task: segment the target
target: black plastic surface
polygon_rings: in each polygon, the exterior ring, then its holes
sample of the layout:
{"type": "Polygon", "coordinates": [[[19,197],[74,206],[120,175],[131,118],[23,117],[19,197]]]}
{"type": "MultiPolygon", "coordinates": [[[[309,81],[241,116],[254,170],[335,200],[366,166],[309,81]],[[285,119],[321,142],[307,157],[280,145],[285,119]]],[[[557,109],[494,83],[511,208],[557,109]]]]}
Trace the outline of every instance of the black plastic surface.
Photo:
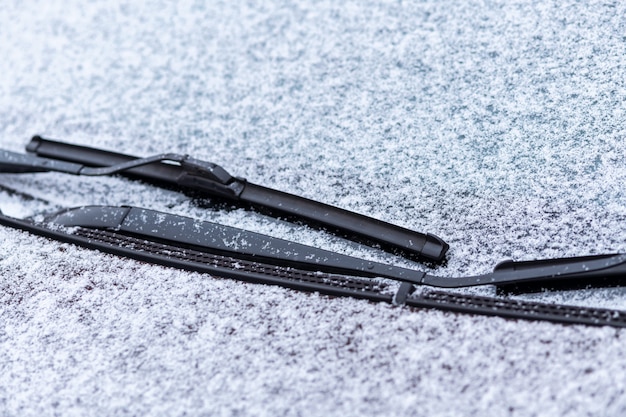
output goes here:
{"type": "Polygon", "coordinates": [[[180,247],[199,248],[203,250],[249,260],[316,271],[346,274],[367,277],[385,277],[397,280],[420,283],[425,274],[422,272],[369,261],[236,228],[190,218],[141,208],[128,207],[88,206],[65,210],[47,217],[45,222],[68,227],[105,228],[126,234],[156,241],[171,242],[180,247]]]}
{"type": "Polygon", "coordinates": [[[557,280],[566,281],[572,279],[609,277],[613,276],[624,277],[626,273],[626,254],[605,255],[526,262],[508,262],[499,264],[492,273],[474,276],[458,277],[445,277],[428,275],[421,271],[373,262],[236,228],[151,210],[129,207],[116,207],[98,206],[69,209],[45,218],[47,222],[68,227],[108,228],[127,234],[157,241],[170,242],[178,246],[196,248],[234,257],[302,269],[367,277],[381,277],[414,284],[445,288],[455,288],[486,285],[505,285],[550,282],[557,280]]]}
{"type": "MultiPolygon", "coordinates": [[[[122,175],[170,185],[180,185],[215,196],[228,198],[238,202],[260,208],[264,211],[276,216],[296,217],[316,225],[339,231],[346,237],[369,244],[376,243],[383,249],[435,261],[442,261],[449,247],[443,240],[432,234],[425,234],[322,203],[248,182],[238,178],[227,189],[221,182],[198,175],[189,175],[182,167],[161,163],[154,163],[139,167],[128,169],[122,175]]],[[[97,167],[107,166],[134,161],[137,157],[81,146],[68,144],[35,136],[27,146],[27,150],[43,157],[67,161],[97,167]]]]}
{"type": "Polygon", "coordinates": [[[438,291],[428,291],[411,294],[413,285],[405,283],[397,287],[374,280],[301,270],[230,257],[126,235],[114,230],[108,230],[76,227],[66,230],[56,227],[48,228],[46,223],[37,224],[30,221],[17,219],[0,214],[0,224],[19,229],[52,239],[143,261],[250,282],[282,286],[298,290],[316,292],[333,296],[347,296],[381,302],[404,304],[411,307],[436,309],[461,313],[504,317],[513,319],[540,320],[568,324],[580,324],[598,326],[626,327],[626,313],[621,311],[570,306],[546,304],[491,297],[484,297],[438,291]]]}

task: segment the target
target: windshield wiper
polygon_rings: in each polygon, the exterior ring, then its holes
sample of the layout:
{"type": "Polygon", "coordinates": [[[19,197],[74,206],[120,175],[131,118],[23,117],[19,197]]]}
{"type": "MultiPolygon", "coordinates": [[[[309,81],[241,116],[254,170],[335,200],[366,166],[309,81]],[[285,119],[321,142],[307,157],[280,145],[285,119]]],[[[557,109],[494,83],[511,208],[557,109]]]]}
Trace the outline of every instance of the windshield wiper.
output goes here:
{"type": "Polygon", "coordinates": [[[591,280],[600,277],[626,277],[626,254],[615,254],[523,262],[507,261],[498,264],[492,273],[465,277],[443,277],[427,274],[421,271],[370,261],[237,228],[147,209],[132,207],[88,206],[65,210],[46,217],[45,222],[66,227],[78,227],[113,230],[120,233],[156,241],[169,242],[181,247],[188,247],[272,265],[293,267],[299,269],[363,277],[380,277],[412,284],[443,288],[457,288],[487,285],[506,286],[587,278],[591,280]]]}
{"type": "MultiPolygon", "coordinates": [[[[573,283],[577,286],[608,286],[623,285],[626,277],[626,254],[613,254],[548,260],[500,263],[491,273],[462,277],[444,277],[428,274],[422,271],[365,260],[240,229],[161,212],[133,207],[88,206],[63,210],[48,215],[43,219],[19,219],[0,213],[0,224],[23,230],[60,241],[153,263],[253,282],[285,286],[290,288],[338,296],[348,296],[397,304],[503,317],[594,325],[626,327],[626,312],[610,310],[538,303],[499,297],[487,297],[430,290],[423,288],[443,288],[448,289],[489,285],[506,292],[566,285],[573,283]]],[[[176,162],[183,177],[188,171],[199,172],[202,178],[214,176],[224,178],[219,167],[172,154],[131,160],[106,167],[91,167],[81,164],[0,150],[0,172],[11,173],[54,171],[83,175],[107,175],[146,167],[158,161],[176,162]]]]}
{"type": "Polygon", "coordinates": [[[0,161],[0,169],[6,172],[60,171],[77,175],[104,175],[119,174],[133,178],[146,180],[152,183],[180,187],[253,207],[277,217],[297,218],[315,226],[321,226],[350,239],[376,246],[393,253],[437,262],[443,260],[449,245],[433,234],[414,231],[376,219],[302,197],[252,183],[231,175],[219,165],[176,154],[166,154],[143,158],[82,146],[64,143],[35,136],[27,146],[28,151],[38,156],[16,154],[12,156],[6,153],[0,161]],[[11,164],[11,157],[20,159],[11,164]]]}
{"type": "Polygon", "coordinates": [[[626,313],[620,311],[539,303],[496,297],[485,297],[423,289],[430,287],[446,289],[486,285],[505,286],[587,279],[592,282],[598,278],[613,278],[623,280],[626,276],[626,254],[620,254],[525,262],[506,262],[497,266],[493,272],[476,276],[455,278],[431,275],[422,271],[378,263],[240,229],[171,214],[133,207],[89,206],[69,209],[47,215],[44,220],[18,219],[0,213],[0,224],[19,229],[57,240],[143,261],[250,282],[276,285],[337,296],[348,296],[410,306],[521,319],[544,320],[565,323],[626,327],[626,313]]]}
{"type": "MultiPolygon", "coordinates": [[[[503,290],[514,292],[526,292],[535,287],[562,286],[568,283],[608,282],[611,278],[619,278],[626,275],[626,255],[622,254],[589,256],[576,258],[520,262],[508,261],[500,263],[491,273],[461,278],[448,278],[429,275],[419,271],[371,262],[234,228],[143,209],[104,207],[76,207],[50,217],[46,221],[61,225],[110,229],[158,240],[170,240],[183,245],[195,245],[214,251],[228,253],[233,256],[304,269],[366,277],[381,277],[414,284],[446,288],[455,288],[485,285],[494,285],[503,290]],[[235,242],[230,247],[222,242],[235,242]]],[[[77,163],[0,150],[0,172],[17,173],[51,171],[90,176],[108,175],[149,168],[148,174],[160,173],[163,177],[181,184],[207,182],[217,182],[240,196],[249,184],[232,177],[217,165],[175,154],[164,154],[146,158],[136,158],[105,167],[91,167],[77,163]],[[180,165],[162,164],[163,161],[174,162],[180,165]],[[164,172],[176,168],[176,174],[164,172]]],[[[33,150],[49,145],[57,152],[75,150],[100,155],[102,151],[44,140],[36,136],[28,147],[33,150]]],[[[313,204],[326,206],[322,204],[291,195],[295,201],[304,200],[304,205],[313,204]]],[[[351,217],[356,214],[337,209],[351,217]]],[[[285,194],[278,191],[267,189],[269,193],[285,194]]]]}

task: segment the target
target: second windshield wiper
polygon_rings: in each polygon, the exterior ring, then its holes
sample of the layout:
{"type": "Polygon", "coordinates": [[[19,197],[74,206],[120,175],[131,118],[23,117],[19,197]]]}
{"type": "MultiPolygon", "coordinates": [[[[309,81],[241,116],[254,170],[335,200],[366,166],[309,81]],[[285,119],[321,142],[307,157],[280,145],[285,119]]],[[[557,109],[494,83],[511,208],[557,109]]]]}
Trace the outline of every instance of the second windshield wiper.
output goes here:
{"type": "Polygon", "coordinates": [[[540,285],[584,279],[589,283],[603,279],[623,280],[626,276],[626,254],[611,254],[532,261],[506,261],[499,264],[493,271],[480,275],[456,277],[445,277],[428,274],[422,271],[372,261],[318,248],[233,227],[147,209],[125,206],[86,206],[67,209],[49,215],[43,220],[43,224],[74,228],[82,228],[113,231],[118,234],[136,237],[144,241],[163,242],[177,247],[210,252],[242,260],[319,272],[369,278],[380,277],[414,285],[442,288],[456,288],[492,285],[499,287],[534,283],[540,285]]]}
{"type": "MultiPolygon", "coordinates": [[[[102,175],[119,174],[160,184],[172,185],[227,199],[257,208],[272,215],[292,217],[335,231],[350,239],[379,246],[385,250],[411,257],[416,257],[433,261],[442,261],[450,245],[435,235],[413,231],[396,225],[309,199],[255,184],[231,175],[219,165],[176,154],[165,154],[147,158],[139,158],[128,155],[46,139],[35,135],[26,148],[41,158],[28,160],[28,155],[22,155],[21,167],[12,172],[23,172],[30,165],[31,171],[60,171],[80,175],[102,175]]],[[[5,164],[5,172],[11,172],[9,164],[5,164]]]]}

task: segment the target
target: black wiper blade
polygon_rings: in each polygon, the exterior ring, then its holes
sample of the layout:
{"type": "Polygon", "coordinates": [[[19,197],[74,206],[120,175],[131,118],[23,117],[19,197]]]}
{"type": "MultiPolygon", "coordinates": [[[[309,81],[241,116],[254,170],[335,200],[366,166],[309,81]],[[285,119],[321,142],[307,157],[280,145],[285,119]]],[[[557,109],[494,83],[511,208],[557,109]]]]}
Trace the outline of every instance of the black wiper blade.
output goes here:
{"type": "Polygon", "coordinates": [[[464,278],[451,278],[430,276],[420,271],[385,265],[339,254],[239,229],[140,208],[93,206],[65,210],[50,215],[43,221],[13,218],[0,213],[0,224],[20,229],[53,239],[143,261],[250,282],[284,286],[292,289],[317,292],[335,296],[347,296],[416,307],[529,320],[544,320],[563,323],[626,327],[626,312],[613,310],[539,303],[496,297],[487,297],[423,289],[428,286],[461,287],[470,285],[507,284],[556,278],[567,279],[587,273],[620,276],[625,276],[626,255],[621,254],[563,260],[514,263],[518,270],[510,263],[485,276],[464,278]],[[389,278],[382,281],[373,277],[389,278]]]}
{"type": "Polygon", "coordinates": [[[459,277],[443,277],[427,274],[421,271],[370,261],[237,228],[147,209],[131,207],[88,206],[65,210],[46,217],[46,222],[59,226],[114,230],[119,233],[160,242],[168,242],[179,247],[187,247],[242,259],[280,266],[286,266],[306,270],[363,277],[379,277],[417,285],[444,288],[458,288],[488,285],[505,286],[516,284],[549,282],[584,278],[613,277],[626,278],[626,254],[618,254],[519,262],[508,261],[500,264],[490,273],[475,276],[459,277]]]}
{"type": "Polygon", "coordinates": [[[312,200],[252,183],[231,175],[219,165],[178,155],[168,154],[150,158],[138,158],[133,156],[82,146],[64,143],[35,136],[27,146],[27,150],[43,158],[77,164],[82,167],[77,175],[107,175],[115,173],[156,183],[185,188],[234,201],[257,208],[276,216],[295,217],[331,230],[340,232],[343,236],[369,244],[375,244],[385,250],[411,257],[421,258],[433,261],[442,261],[449,247],[441,238],[429,233],[421,233],[353,212],[312,200]],[[108,167],[109,171],[89,171],[89,167],[108,167]],[[162,162],[164,161],[176,162],[176,164],[162,162]]]}
{"type": "MultiPolygon", "coordinates": [[[[174,241],[178,244],[192,245],[232,254],[242,258],[248,257],[281,265],[291,265],[300,268],[367,277],[383,277],[410,283],[445,288],[455,288],[485,285],[494,285],[503,289],[520,288],[524,285],[550,286],[557,282],[584,281],[621,277],[626,274],[626,255],[621,254],[593,256],[577,258],[519,262],[510,261],[499,264],[492,273],[474,276],[455,278],[440,277],[413,270],[371,262],[230,227],[204,222],[200,223],[188,218],[136,208],[116,208],[108,207],[85,207],[68,210],[51,217],[47,221],[66,226],[103,227],[156,239],[174,241]],[[232,242],[230,246],[223,242],[232,242]]],[[[238,183],[221,168],[213,164],[174,154],[165,154],[147,158],[137,158],[111,166],[99,168],[88,167],[79,164],[0,150],[0,172],[21,172],[56,171],[79,175],[108,175],[134,169],[140,169],[163,161],[178,162],[183,171],[178,177],[186,177],[191,171],[205,179],[216,180],[236,190],[238,183]]]]}
{"type": "MultiPolygon", "coordinates": [[[[601,286],[605,283],[623,285],[626,277],[626,254],[601,255],[563,259],[501,263],[491,273],[457,278],[435,276],[416,270],[364,260],[239,229],[150,210],[128,207],[92,206],[64,210],[50,215],[44,221],[24,220],[0,214],[0,224],[20,229],[61,241],[153,263],[253,282],[285,286],[290,288],[333,295],[349,296],[412,306],[514,318],[594,325],[626,326],[626,312],[611,310],[547,304],[508,299],[468,295],[421,289],[430,287],[453,288],[493,285],[504,291],[567,285],[574,282],[578,285],[585,282],[590,286],[601,286]],[[386,281],[397,282],[393,288],[386,281]],[[380,277],[388,281],[372,279],[380,277]]],[[[79,175],[106,175],[144,169],[156,163],[157,171],[178,167],[182,176],[198,172],[202,178],[215,178],[223,184],[238,184],[217,165],[174,154],[165,154],[147,158],[135,158],[109,166],[95,167],[84,164],[4,151],[0,151],[0,172],[29,172],[56,171],[79,175]]]]}

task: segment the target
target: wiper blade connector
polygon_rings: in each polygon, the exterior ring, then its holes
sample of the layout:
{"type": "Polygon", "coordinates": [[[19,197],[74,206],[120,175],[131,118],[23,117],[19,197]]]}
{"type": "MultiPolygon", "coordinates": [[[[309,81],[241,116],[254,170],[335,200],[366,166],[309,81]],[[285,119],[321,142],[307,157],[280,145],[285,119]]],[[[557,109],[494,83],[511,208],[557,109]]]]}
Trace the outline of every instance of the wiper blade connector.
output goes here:
{"type": "Polygon", "coordinates": [[[35,136],[27,146],[27,150],[42,158],[73,163],[83,165],[78,175],[108,175],[116,173],[160,184],[180,186],[213,196],[224,197],[278,216],[295,217],[310,223],[334,230],[351,239],[377,245],[386,250],[433,261],[440,261],[444,258],[449,246],[441,238],[429,233],[421,233],[353,212],[302,197],[248,182],[244,179],[232,176],[219,165],[179,155],[169,154],[148,158],[138,158],[133,156],[50,140],[35,136]]]}

